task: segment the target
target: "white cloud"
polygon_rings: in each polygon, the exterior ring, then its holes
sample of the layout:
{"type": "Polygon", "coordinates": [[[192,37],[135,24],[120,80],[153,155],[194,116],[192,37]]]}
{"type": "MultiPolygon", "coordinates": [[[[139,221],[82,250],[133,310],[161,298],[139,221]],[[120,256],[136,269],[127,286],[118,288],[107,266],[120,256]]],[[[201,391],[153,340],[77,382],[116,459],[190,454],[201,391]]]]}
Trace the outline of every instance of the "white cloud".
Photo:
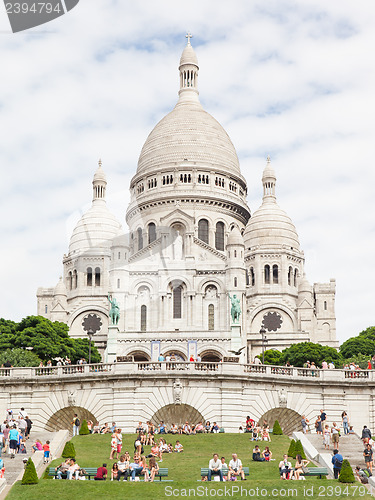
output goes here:
{"type": "Polygon", "coordinates": [[[2,177],[0,202],[2,301],[1,316],[17,319],[36,311],[35,292],[38,286],[53,286],[61,273],[61,258],[66,251],[73,220],[91,199],[91,180],[98,158],[102,156],[108,179],[109,205],[124,225],[129,180],[135,171],[141,147],[151,129],[175,105],[178,87],[177,68],[186,29],[192,30],[200,64],[200,93],[204,107],[226,127],[238,151],[243,173],[249,182],[249,203],[253,212],[259,205],[261,198],[260,178],[267,153],[271,154],[278,177],[278,200],[296,224],[306,256],[306,270],[311,281],[326,281],[335,276],[337,280],[337,301],[338,335],[341,341],[374,323],[372,311],[374,271],[372,256],[374,245],[374,172],[371,161],[374,157],[373,120],[375,71],[373,54],[375,13],[372,2],[278,1],[191,2],[153,1],[132,2],[97,0],[95,4],[83,1],[67,15],[30,33],[11,34],[5,14],[0,17],[2,72],[0,100],[0,157],[2,177]]]}

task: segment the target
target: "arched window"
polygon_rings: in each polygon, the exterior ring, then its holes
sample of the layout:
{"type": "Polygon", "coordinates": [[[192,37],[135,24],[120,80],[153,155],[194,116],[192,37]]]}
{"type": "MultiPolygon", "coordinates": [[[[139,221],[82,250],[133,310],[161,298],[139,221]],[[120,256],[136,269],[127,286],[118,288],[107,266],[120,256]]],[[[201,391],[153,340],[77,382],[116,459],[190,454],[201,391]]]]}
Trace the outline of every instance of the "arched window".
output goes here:
{"type": "Polygon", "coordinates": [[[289,267],[288,274],[288,285],[290,286],[292,285],[292,281],[293,271],[292,267],[289,267]]]}
{"type": "Polygon", "coordinates": [[[212,304],[211,303],[208,307],[208,330],[210,331],[214,331],[214,305],[212,304]]]}
{"type": "Polygon", "coordinates": [[[141,332],[146,332],[147,328],[147,307],[146,305],[142,305],[141,308],[141,332]]]}
{"type": "Polygon", "coordinates": [[[246,285],[250,285],[250,278],[248,270],[246,268],[246,285]]]}
{"type": "Polygon", "coordinates": [[[255,275],[254,270],[251,266],[250,271],[250,280],[251,286],[254,286],[255,284],[255,275]]]}
{"type": "Polygon", "coordinates": [[[269,265],[265,265],[264,270],[264,280],[265,284],[270,284],[270,267],[269,265]]]}
{"type": "Polygon", "coordinates": [[[152,223],[152,222],[148,224],[148,242],[149,244],[156,240],[156,228],[155,223],[152,223]]]}
{"type": "Polygon", "coordinates": [[[73,273],[73,288],[76,289],[77,287],[78,281],[78,277],[77,270],[74,270],[73,273]]]}
{"type": "Polygon", "coordinates": [[[120,286],[120,279],[117,279],[117,287],[119,290],[120,286]]]}
{"type": "Polygon", "coordinates": [[[327,301],[324,301],[324,310],[327,310],[327,301]]]}
{"type": "Polygon", "coordinates": [[[274,284],[278,284],[278,265],[274,264],[272,269],[273,271],[273,282],[274,284]]]}
{"type": "Polygon", "coordinates": [[[73,276],[71,270],[68,274],[68,284],[69,290],[72,290],[73,284],[73,276]]]}
{"type": "Polygon", "coordinates": [[[138,251],[142,249],[143,249],[143,235],[142,228],[138,228],[137,231],[138,247],[138,251]]]}
{"type": "Polygon", "coordinates": [[[180,319],[182,316],[182,287],[180,286],[176,286],[178,287],[173,288],[173,318],[176,319],[180,319]]]}
{"type": "Polygon", "coordinates": [[[237,287],[237,277],[234,277],[234,287],[237,287]]]}
{"type": "Polygon", "coordinates": [[[48,307],[46,304],[45,306],[45,313],[46,315],[48,311],[48,307]]]}
{"type": "Polygon", "coordinates": [[[87,286],[92,286],[92,268],[90,267],[88,268],[87,269],[87,279],[86,277],[87,286]]]}
{"type": "Polygon", "coordinates": [[[100,286],[100,268],[96,267],[98,268],[95,268],[95,286],[100,286]]]}
{"type": "Polygon", "coordinates": [[[200,219],[198,223],[198,238],[208,244],[209,240],[209,224],[207,220],[205,219],[200,219]]]}
{"type": "Polygon", "coordinates": [[[234,250],[234,256],[236,259],[237,255],[237,250],[234,250]]]}
{"type": "Polygon", "coordinates": [[[215,247],[217,250],[224,251],[224,223],[220,221],[221,222],[217,222],[216,226],[215,239],[215,247]]]}
{"type": "Polygon", "coordinates": [[[294,286],[297,287],[297,275],[298,271],[299,270],[295,269],[294,274],[294,286]]]}

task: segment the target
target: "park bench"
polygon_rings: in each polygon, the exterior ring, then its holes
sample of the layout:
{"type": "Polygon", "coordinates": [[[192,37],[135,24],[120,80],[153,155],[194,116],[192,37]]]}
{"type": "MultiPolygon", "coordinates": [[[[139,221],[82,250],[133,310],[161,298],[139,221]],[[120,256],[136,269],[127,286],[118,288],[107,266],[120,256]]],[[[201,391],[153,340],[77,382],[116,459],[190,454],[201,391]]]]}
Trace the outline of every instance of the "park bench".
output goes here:
{"type": "MultiPolygon", "coordinates": [[[[159,470],[157,474],[155,474],[155,478],[160,478],[158,479],[162,482],[170,482],[173,480],[161,479],[168,477],[168,468],[159,468],[159,470]]],[[[86,467],[82,469],[86,470],[85,471],[85,475],[84,475],[88,480],[92,479],[96,476],[97,472],[97,468],[87,467],[86,467]]],[[[54,467],[50,467],[49,470],[48,476],[57,478],[57,472],[54,467]]],[[[136,475],[140,476],[140,471],[137,471],[136,475]]],[[[109,479],[110,477],[110,470],[109,472],[109,479]]]]}
{"type": "MultiPolygon", "coordinates": [[[[201,477],[209,476],[208,475],[209,468],[201,468],[201,477]]],[[[244,472],[245,476],[249,476],[249,467],[242,467],[242,469],[244,472]]],[[[223,476],[227,476],[228,474],[228,469],[223,468],[222,470],[223,472],[223,476]]],[[[214,475],[213,477],[215,477],[214,475]]]]}
{"type": "Polygon", "coordinates": [[[321,480],[323,476],[327,476],[329,473],[329,472],[328,468],[324,467],[312,467],[310,468],[306,468],[307,470],[307,472],[305,472],[304,471],[303,476],[307,477],[312,476],[318,476],[321,480]]]}
{"type": "MultiPolygon", "coordinates": [[[[96,476],[98,468],[88,467],[84,467],[80,469],[84,469],[85,472],[84,477],[89,480],[94,478],[96,476]]],[[[54,467],[49,467],[49,471],[48,476],[57,478],[57,475],[58,471],[56,471],[54,467]]]]}

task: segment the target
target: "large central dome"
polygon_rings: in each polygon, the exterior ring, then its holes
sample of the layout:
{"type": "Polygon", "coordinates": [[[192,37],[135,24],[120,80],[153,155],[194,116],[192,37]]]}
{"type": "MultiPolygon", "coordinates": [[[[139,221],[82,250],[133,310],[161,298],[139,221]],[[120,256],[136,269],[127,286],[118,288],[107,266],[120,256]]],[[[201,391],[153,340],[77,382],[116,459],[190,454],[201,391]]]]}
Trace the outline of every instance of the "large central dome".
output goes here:
{"type": "Polygon", "coordinates": [[[184,50],[180,60],[180,83],[179,100],[174,109],[158,123],[149,135],[142,149],[138,163],[137,174],[153,173],[159,169],[179,164],[186,160],[190,162],[196,162],[198,166],[205,166],[218,168],[229,174],[240,175],[240,168],[238,158],[234,147],[228,135],[220,124],[208,113],[202,107],[199,101],[197,85],[198,73],[198,63],[193,47],[188,43],[184,50]]]}

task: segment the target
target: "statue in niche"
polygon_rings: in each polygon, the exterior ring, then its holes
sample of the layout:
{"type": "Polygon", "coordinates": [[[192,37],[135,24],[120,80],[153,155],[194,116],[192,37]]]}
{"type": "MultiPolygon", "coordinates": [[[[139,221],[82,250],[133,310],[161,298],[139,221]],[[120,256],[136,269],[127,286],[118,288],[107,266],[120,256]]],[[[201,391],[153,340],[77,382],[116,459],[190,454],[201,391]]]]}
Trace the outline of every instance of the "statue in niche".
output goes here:
{"type": "Polygon", "coordinates": [[[206,288],[205,298],[210,299],[216,298],[217,296],[217,289],[215,286],[211,285],[206,288]]]}
{"type": "Polygon", "coordinates": [[[173,393],[174,403],[175,405],[179,405],[181,404],[182,386],[180,379],[176,379],[173,385],[173,393]]]}
{"type": "Polygon", "coordinates": [[[113,325],[118,325],[119,320],[120,316],[120,308],[117,302],[116,298],[112,298],[112,296],[108,294],[108,299],[111,306],[109,313],[110,318],[112,326],[113,325]]]}
{"type": "Polygon", "coordinates": [[[173,243],[174,259],[175,260],[182,260],[183,256],[183,239],[179,231],[177,231],[177,235],[173,243]]]}

